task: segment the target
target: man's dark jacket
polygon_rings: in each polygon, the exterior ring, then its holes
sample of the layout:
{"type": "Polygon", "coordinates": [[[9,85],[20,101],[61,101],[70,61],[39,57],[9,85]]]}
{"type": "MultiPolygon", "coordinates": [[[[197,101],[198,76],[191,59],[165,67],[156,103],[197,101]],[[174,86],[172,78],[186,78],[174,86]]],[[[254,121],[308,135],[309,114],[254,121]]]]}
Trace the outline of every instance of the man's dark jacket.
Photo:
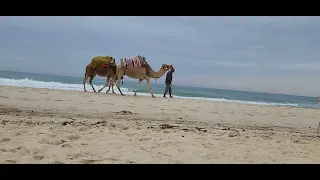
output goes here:
{"type": "Polygon", "coordinates": [[[166,77],[165,83],[167,84],[171,84],[172,82],[172,75],[173,71],[169,71],[166,76],[166,77]]]}

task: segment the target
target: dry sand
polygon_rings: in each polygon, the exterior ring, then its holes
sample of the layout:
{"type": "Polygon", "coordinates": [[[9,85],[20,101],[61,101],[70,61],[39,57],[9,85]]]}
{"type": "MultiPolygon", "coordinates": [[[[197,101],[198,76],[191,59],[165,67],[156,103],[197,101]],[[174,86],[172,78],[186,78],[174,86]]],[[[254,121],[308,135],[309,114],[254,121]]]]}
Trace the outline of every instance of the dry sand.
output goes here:
{"type": "Polygon", "coordinates": [[[80,92],[20,87],[0,86],[0,163],[320,163],[320,134],[316,133],[320,117],[320,110],[293,108],[204,101],[196,100],[157,98],[138,96],[123,96],[111,94],[86,92],[80,92]]]}

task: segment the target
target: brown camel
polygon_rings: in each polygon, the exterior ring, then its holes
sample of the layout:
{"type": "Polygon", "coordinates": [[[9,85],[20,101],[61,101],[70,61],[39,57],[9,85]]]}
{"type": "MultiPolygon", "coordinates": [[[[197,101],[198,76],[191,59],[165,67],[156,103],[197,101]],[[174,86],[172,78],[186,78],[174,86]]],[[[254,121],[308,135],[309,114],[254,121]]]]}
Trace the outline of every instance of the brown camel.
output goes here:
{"type": "Polygon", "coordinates": [[[92,81],[96,75],[100,76],[101,77],[107,77],[105,85],[99,90],[97,91],[99,92],[103,90],[104,88],[108,86],[109,87],[107,91],[106,92],[107,94],[110,90],[110,86],[112,85],[112,93],[116,94],[115,93],[114,90],[113,85],[114,84],[110,83],[111,78],[115,76],[116,72],[117,66],[115,62],[115,59],[109,56],[97,56],[92,59],[92,61],[86,67],[85,76],[83,81],[84,91],[86,91],[86,89],[85,85],[88,78],[90,77],[89,82],[94,92],[96,92],[95,88],[93,86],[92,81]]]}
{"type": "MultiPolygon", "coordinates": [[[[113,82],[118,81],[116,85],[121,95],[125,95],[121,92],[120,87],[120,82],[122,78],[123,80],[124,75],[134,79],[138,79],[139,80],[136,86],[134,96],[136,96],[137,89],[139,88],[143,80],[147,81],[148,86],[151,96],[155,98],[155,97],[152,92],[152,89],[150,83],[150,79],[153,78],[157,79],[163,76],[168,69],[169,71],[169,65],[165,64],[163,64],[160,68],[158,72],[155,72],[145,60],[144,56],[142,62],[143,62],[141,66],[133,67],[132,66],[128,68],[126,66],[120,65],[117,68],[116,74],[111,82],[112,84],[113,82]]],[[[136,56],[141,60],[142,60],[142,56],[136,56]]]]}

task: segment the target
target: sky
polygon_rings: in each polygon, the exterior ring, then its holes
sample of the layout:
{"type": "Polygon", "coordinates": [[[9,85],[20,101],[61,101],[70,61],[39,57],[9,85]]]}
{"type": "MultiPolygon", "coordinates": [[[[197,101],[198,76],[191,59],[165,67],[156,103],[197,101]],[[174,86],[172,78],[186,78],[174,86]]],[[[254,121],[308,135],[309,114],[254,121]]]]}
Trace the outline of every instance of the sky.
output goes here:
{"type": "MultiPolygon", "coordinates": [[[[173,84],[178,85],[194,86],[275,93],[315,96],[320,96],[320,18],[307,16],[303,17],[287,16],[264,16],[260,17],[254,16],[157,16],[128,16],[81,16],[77,17],[67,16],[30,17],[26,16],[1,16],[0,21],[0,70],[18,71],[71,76],[84,76],[85,67],[94,56],[115,56],[118,65],[120,58],[125,57],[144,56],[154,70],[158,70],[162,64],[173,64],[175,70],[173,84]]],[[[157,81],[164,81],[165,75],[157,81]]]]}

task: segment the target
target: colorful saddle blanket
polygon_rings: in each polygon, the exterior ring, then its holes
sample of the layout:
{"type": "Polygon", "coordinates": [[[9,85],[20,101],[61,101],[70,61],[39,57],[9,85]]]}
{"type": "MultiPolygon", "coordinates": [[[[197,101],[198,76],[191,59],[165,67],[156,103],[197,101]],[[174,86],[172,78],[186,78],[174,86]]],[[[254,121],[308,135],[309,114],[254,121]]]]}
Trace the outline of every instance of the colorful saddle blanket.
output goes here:
{"type": "Polygon", "coordinates": [[[145,57],[139,56],[137,56],[133,58],[121,58],[120,61],[120,65],[123,67],[130,68],[134,68],[143,67],[146,62],[145,57]]]}

